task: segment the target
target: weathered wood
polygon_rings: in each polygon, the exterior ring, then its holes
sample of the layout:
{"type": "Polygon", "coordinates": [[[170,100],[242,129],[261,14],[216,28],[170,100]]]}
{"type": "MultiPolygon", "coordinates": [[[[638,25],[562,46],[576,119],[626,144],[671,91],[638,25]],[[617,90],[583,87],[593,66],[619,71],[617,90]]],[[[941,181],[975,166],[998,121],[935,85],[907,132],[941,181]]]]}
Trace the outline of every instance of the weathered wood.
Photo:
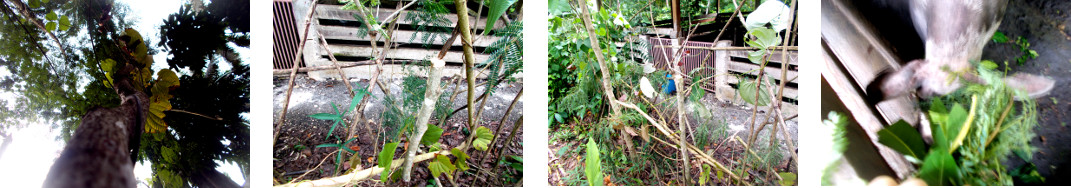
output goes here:
{"type": "MultiPolygon", "coordinates": [[[[415,48],[395,48],[388,51],[384,59],[397,59],[422,60],[431,58],[440,52],[439,50],[435,50],[415,48]]],[[[329,45],[329,48],[336,53],[335,56],[338,56],[372,57],[372,49],[370,46],[356,45],[329,45]]],[[[456,51],[449,51],[443,60],[452,63],[463,63],[463,53],[456,51]]],[[[481,63],[486,61],[491,56],[482,54],[475,54],[476,63],[481,63]]]]}
{"type": "MultiPolygon", "coordinates": [[[[781,51],[770,50],[770,54],[768,58],[768,62],[774,62],[779,63],[783,62],[781,59],[781,51]]],[[[748,51],[744,51],[734,50],[732,51],[726,51],[731,57],[742,58],[748,58],[748,51]]],[[[790,51],[788,54],[789,64],[792,65],[798,66],[798,51],[790,51]]],[[[777,73],[779,74],[774,74],[779,76],[781,74],[777,73]]]]}
{"type": "MultiPolygon", "coordinates": [[[[321,4],[317,11],[319,15],[317,18],[326,19],[350,21],[358,21],[358,19],[354,17],[357,11],[342,10],[340,5],[333,5],[321,4]]],[[[395,12],[395,9],[383,8],[373,9],[371,11],[376,18],[378,22],[382,23],[387,21],[386,18],[391,14],[395,12]]],[[[408,15],[416,12],[417,11],[403,10],[397,17],[397,24],[413,25],[416,24],[405,19],[408,15]]],[[[480,30],[485,29],[486,19],[481,17],[477,22],[475,27],[480,30]]],[[[443,17],[447,19],[451,23],[456,23],[458,20],[456,14],[445,14],[443,17]]],[[[503,22],[495,22],[493,29],[505,27],[503,22]]]]}
{"type": "MultiPolygon", "coordinates": [[[[756,64],[742,62],[728,61],[730,62],[725,62],[726,68],[730,71],[743,73],[757,76],[760,66],[756,64]]],[[[781,71],[780,67],[770,66],[768,65],[764,70],[766,76],[772,76],[776,80],[780,80],[781,71]]],[[[798,71],[787,71],[787,78],[790,79],[790,83],[798,83],[799,79],[793,79],[798,77],[798,71]]]]}
{"type": "MultiPolygon", "coordinates": [[[[323,36],[327,39],[336,40],[362,41],[358,44],[364,44],[372,40],[366,35],[357,35],[358,28],[345,26],[335,26],[325,25],[318,28],[323,36]]],[[[415,31],[401,30],[395,30],[391,39],[392,43],[407,44],[425,44],[422,38],[425,33],[415,31]],[[416,36],[412,35],[417,32],[416,36]]],[[[474,42],[473,46],[478,47],[487,47],[496,41],[500,39],[500,37],[494,36],[481,36],[481,39],[474,42]]],[[[444,41],[440,39],[434,39],[427,44],[439,45],[443,45],[444,41]]],[[[450,37],[451,33],[436,33],[443,39],[450,37]]],[[[461,40],[456,40],[451,46],[461,46],[461,40]]]]}
{"type": "Polygon", "coordinates": [[[863,88],[873,80],[879,72],[890,66],[899,68],[898,60],[892,56],[888,47],[878,41],[872,27],[862,19],[858,13],[846,7],[844,2],[836,0],[823,0],[822,5],[823,66],[822,74],[862,128],[865,130],[878,151],[898,177],[903,178],[908,176],[914,171],[914,167],[900,154],[888,147],[877,142],[878,138],[877,132],[890,122],[902,119],[913,124],[918,121],[918,112],[909,98],[903,97],[896,100],[879,103],[876,108],[868,104],[864,99],[865,93],[863,88]]]}

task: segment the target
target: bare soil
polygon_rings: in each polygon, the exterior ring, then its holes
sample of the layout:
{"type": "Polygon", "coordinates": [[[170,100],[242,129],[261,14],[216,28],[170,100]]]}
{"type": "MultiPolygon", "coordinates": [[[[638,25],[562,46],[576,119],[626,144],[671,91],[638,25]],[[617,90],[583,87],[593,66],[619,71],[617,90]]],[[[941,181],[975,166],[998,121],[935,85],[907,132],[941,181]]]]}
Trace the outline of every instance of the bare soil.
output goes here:
{"type": "MultiPolygon", "coordinates": [[[[1015,65],[1015,59],[1023,54],[1015,44],[987,44],[983,58],[1001,62],[1007,59],[1013,71],[1045,75],[1056,81],[1056,87],[1048,96],[1037,99],[1039,114],[1039,127],[1035,130],[1038,136],[1031,144],[1039,150],[1029,162],[1036,165],[1039,173],[1046,178],[1046,185],[1071,185],[1071,179],[1065,178],[1071,174],[1071,149],[1071,136],[1067,124],[1071,118],[1071,87],[1064,87],[1071,83],[1071,27],[1071,11],[1071,1],[1024,0],[1009,2],[1003,22],[998,29],[1013,40],[1020,35],[1031,43],[1030,49],[1036,50],[1039,56],[1035,59],[1026,61],[1022,66],[1015,65]]],[[[1013,156],[1011,161],[1005,164],[1010,169],[1014,169],[1028,162],[1013,156]]],[[[1022,182],[1016,182],[1018,186],[1022,182]]]]}

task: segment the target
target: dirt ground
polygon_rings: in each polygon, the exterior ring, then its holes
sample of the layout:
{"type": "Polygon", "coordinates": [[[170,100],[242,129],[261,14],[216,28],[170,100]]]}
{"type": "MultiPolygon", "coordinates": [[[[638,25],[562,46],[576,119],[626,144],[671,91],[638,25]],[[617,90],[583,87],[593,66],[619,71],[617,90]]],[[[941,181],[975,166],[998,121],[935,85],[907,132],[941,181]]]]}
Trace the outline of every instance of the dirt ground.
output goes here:
{"type": "MultiPolygon", "coordinates": [[[[1041,74],[1056,80],[1056,87],[1050,94],[1037,100],[1039,111],[1039,121],[1040,125],[1036,132],[1038,136],[1031,144],[1039,150],[1031,161],[1037,166],[1038,172],[1046,178],[1046,184],[1053,185],[1066,185],[1071,184],[1071,179],[1065,178],[1071,174],[1071,149],[1071,136],[1067,124],[1071,119],[1071,94],[1071,88],[1065,87],[1071,80],[1071,28],[1067,27],[1071,21],[1071,1],[1026,0],[1009,2],[1003,22],[998,30],[1004,33],[1012,39],[1017,36],[1021,36],[1031,43],[1030,49],[1036,50],[1039,56],[1035,59],[1027,61],[1023,66],[1012,65],[1012,69],[1021,72],[1041,74]]],[[[1015,58],[1023,54],[1014,44],[995,44],[991,43],[986,46],[983,59],[990,59],[999,62],[1006,60],[1014,64],[1015,58]]],[[[1012,161],[1008,162],[1009,169],[1014,169],[1025,163],[1017,157],[1012,157],[1012,161]]]]}
{"type": "MultiPolygon", "coordinates": [[[[568,182],[570,176],[577,176],[572,173],[583,173],[583,151],[577,149],[585,144],[586,140],[571,140],[555,139],[553,133],[561,130],[551,130],[548,154],[549,158],[549,184],[555,186],[572,185],[576,182],[568,182]],[[568,151],[559,151],[564,149],[568,151]]],[[[733,104],[715,99],[714,95],[709,93],[701,99],[701,104],[712,111],[712,119],[725,121],[725,131],[728,131],[726,135],[735,135],[746,140],[750,129],[751,108],[733,104]]],[[[740,164],[736,162],[745,154],[744,147],[736,142],[725,140],[727,138],[717,138],[708,148],[704,148],[711,157],[723,164],[729,165],[740,164]]],[[[779,132],[775,132],[781,148],[783,158],[782,163],[774,167],[777,171],[797,172],[796,167],[792,163],[788,147],[784,143],[784,139],[779,132]]],[[[790,119],[786,121],[791,139],[794,145],[798,146],[798,119],[790,119]]],[[[768,145],[771,130],[768,126],[761,132],[756,141],[756,145],[768,145]]],[[[700,131],[719,131],[717,130],[698,130],[699,123],[694,119],[689,119],[691,130],[700,131]]],[[[665,180],[660,182],[656,179],[649,180],[645,179],[641,185],[663,185],[665,180]]],[[[718,182],[712,178],[708,185],[730,185],[725,182],[718,182]]],[[[761,117],[765,117],[765,107],[761,107],[758,114],[760,118],[758,124],[762,121],[761,117]]],[[[673,149],[659,152],[665,154],[674,155],[677,150],[673,149]]],[[[633,144],[642,144],[643,140],[637,137],[633,137],[633,144]]],[[[698,177],[699,168],[693,168],[692,173],[698,177]]],[[[649,153],[655,153],[660,151],[643,151],[649,153]]],[[[693,139],[689,139],[689,143],[695,143],[693,139]]],[[[716,126],[722,126],[718,122],[716,126]]]]}
{"type": "MultiPolygon", "coordinates": [[[[316,145],[331,143],[338,139],[325,139],[332,121],[314,119],[307,116],[316,113],[333,113],[332,102],[338,105],[348,105],[351,99],[344,83],[338,80],[315,81],[303,74],[299,74],[296,79],[288,110],[285,124],[273,148],[274,172],[279,181],[288,181],[308,172],[302,180],[312,180],[334,176],[336,165],[334,161],[333,148],[315,148],[316,145]],[[314,169],[325,157],[329,157],[318,169],[314,169]]],[[[457,183],[464,186],[516,186],[523,173],[504,164],[492,169],[499,158],[494,156],[488,156],[483,163],[478,161],[486,152],[470,150],[468,163],[474,170],[467,171],[457,179],[457,183]],[[478,178],[474,176],[477,171],[481,171],[478,178]],[[503,178],[512,178],[513,183],[503,178]]],[[[375,166],[375,157],[382,143],[378,139],[380,116],[385,110],[384,93],[376,88],[372,94],[374,100],[370,101],[364,115],[370,123],[358,127],[357,139],[349,147],[357,151],[361,161],[359,168],[363,169],[375,166]]],[[[487,102],[482,118],[483,124],[493,131],[500,126],[498,122],[523,85],[518,83],[500,85],[487,102]]],[[[500,130],[496,135],[497,139],[489,151],[497,153],[500,148],[507,148],[501,156],[522,156],[523,136],[523,129],[519,129],[511,142],[504,143],[517,119],[522,116],[523,100],[519,100],[500,130]]],[[[449,147],[455,147],[464,141],[466,134],[461,132],[467,119],[466,111],[462,110],[448,119],[440,142],[449,147]]],[[[355,186],[420,186],[435,185],[425,163],[416,163],[413,173],[413,181],[384,184],[378,181],[378,176],[373,180],[363,181],[355,186]]],[[[283,107],[288,81],[288,77],[274,77],[274,113],[277,117],[283,107]]],[[[400,96],[402,79],[389,79],[380,82],[389,87],[392,96],[400,96]]],[[[453,103],[452,108],[457,108],[465,105],[465,95],[462,90],[453,103]]],[[[368,86],[369,79],[352,79],[355,88],[368,86]]],[[[334,131],[332,138],[347,134],[345,126],[341,125],[334,131]]],[[[455,86],[449,86],[443,95],[450,95],[454,90],[455,86]]],[[[451,186],[447,179],[441,178],[443,186],[451,186]]],[[[352,121],[353,116],[346,116],[346,121],[352,121]]],[[[429,123],[439,123],[435,117],[429,123]]],[[[346,161],[342,169],[347,169],[349,165],[346,161]]],[[[402,146],[395,153],[403,153],[402,146]]],[[[479,87],[477,93],[483,92],[483,87],[479,87]]]]}

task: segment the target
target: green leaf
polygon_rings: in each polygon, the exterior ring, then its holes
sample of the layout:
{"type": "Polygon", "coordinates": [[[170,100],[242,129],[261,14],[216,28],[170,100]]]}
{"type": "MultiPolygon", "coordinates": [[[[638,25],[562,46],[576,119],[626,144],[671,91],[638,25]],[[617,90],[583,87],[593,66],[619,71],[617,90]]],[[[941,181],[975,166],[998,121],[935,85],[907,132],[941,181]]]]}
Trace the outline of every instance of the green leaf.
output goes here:
{"type": "Polygon", "coordinates": [[[998,66],[995,62],[988,60],[982,60],[980,63],[980,65],[984,68],[988,70],[993,70],[997,68],[998,68],[998,66]]]}
{"type": "Polygon", "coordinates": [[[396,148],[399,143],[396,142],[392,143],[387,143],[382,149],[378,156],[378,166],[385,169],[381,174],[381,182],[387,182],[387,178],[389,177],[391,164],[392,163],[396,148]]]}
{"type": "Polygon", "coordinates": [[[355,92],[355,94],[351,101],[349,108],[346,110],[355,110],[355,109],[366,94],[368,94],[368,91],[364,89],[356,89],[355,92]]]}
{"type": "Polygon", "coordinates": [[[438,178],[441,174],[446,173],[448,177],[457,168],[451,163],[449,158],[443,155],[436,154],[436,160],[428,164],[428,167],[434,177],[438,178]]]}
{"type": "Polygon", "coordinates": [[[58,20],[58,16],[54,13],[56,12],[51,12],[47,14],[46,14],[45,18],[50,21],[54,21],[58,20]]]}
{"type": "Polygon", "coordinates": [[[957,103],[953,105],[953,106],[947,117],[946,124],[942,128],[944,133],[943,138],[946,140],[945,145],[934,146],[937,147],[942,147],[946,149],[955,149],[952,145],[959,145],[956,143],[956,139],[960,132],[966,128],[970,127],[964,127],[964,123],[968,120],[968,114],[967,110],[957,103]]]}
{"type": "Polygon", "coordinates": [[[701,186],[705,185],[707,181],[709,178],[710,170],[710,166],[706,164],[703,164],[702,166],[702,170],[700,175],[699,184],[701,186]]]}
{"type": "Polygon", "coordinates": [[[753,51],[748,53],[748,59],[753,63],[758,64],[762,64],[762,59],[765,54],[766,51],[764,50],[756,50],[758,51],[753,51]]]}
{"type": "Polygon", "coordinates": [[[68,30],[71,25],[70,24],[70,19],[67,17],[69,16],[63,15],[59,20],[59,29],[60,31],[64,31],[68,30]]]}
{"type": "Polygon", "coordinates": [[[113,69],[116,63],[115,61],[109,58],[104,60],[100,62],[100,66],[101,68],[105,73],[106,78],[105,83],[104,83],[106,87],[111,88],[112,86],[113,81],[114,83],[112,76],[113,76],[115,71],[113,69]]]}
{"type": "Polygon", "coordinates": [[[718,170],[718,171],[715,172],[716,178],[720,180],[723,179],[723,171],[718,170]]]}
{"type": "Polygon", "coordinates": [[[759,98],[756,104],[755,95],[756,95],[755,90],[757,82],[756,80],[741,80],[738,88],[738,93],[743,100],[748,103],[757,106],[766,106],[770,101],[770,97],[767,86],[763,85],[759,86],[759,98]]]}
{"type": "MultiPolygon", "coordinates": [[[[977,95],[972,95],[971,107],[970,111],[963,115],[967,118],[960,123],[954,124],[949,124],[955,131],[949,134],[955,134],[949,136],[955,136],[950,145],[949,149],[952,151],[956,150],[962,143],[966,137],[970,129],[973,124],[975,110],[977,109],[977,95]]],[[[953,113],[949,118],[954,118],[957,114],[953,113]]]]}
{"type": "Polygon", "coordinates": [[[162,120],[165,116],[164,111],[168,111],[172,109],[172,107],[169,100],[173,97],[169,92],[170,90],[179,86],[180,84],[177,75],[169,69],[162,69],[157,72],[157,78],[153,86],[150,90],[152,94],[150,98],[150,105],[148,118],[145,129],[147,133],[156,133],[164,131],[167,129],[167,124],[162,120]]]}
{"type": "MultiPolygon", "coordinates": [[[[922,178],[928,185],[935,186],[941,186],[950,185],[953,180],[959,178],[959,169],[956,164],[954,159],[950,153],[944,152],[933,152],[928,155],[924,161],[918,174],[918,177],[922,178]]],[[[939,148],[940,149],[934,151],[947,151],[947,148],[939,148]]]]}
{"type": "Polygon", "coordinates": [[[603,176],[601,173],[600,155],[598,145],[594,141],[594,139],[588,139],[587,148],[587,156],[585,159],[586,165],[585,172],[589,186],[603,186],[603,176]]]}
{"type": "Polygon", "coordinates": [[[47,31],[52,31],[57,29],[57,23],[55,22],[47,22],[45,27],[47,31]]]}
{"type": "MultiPolygon", "coordinates": [[[[548,12],[553,16],[559,15],[564,13],[568,13],[572,11],[571,5],[569,4],[569,0],[551,0],[547,3],[549,3],[548,8],[548,12]]],[[[560,18],[556,17],[554,18],[556,18],[560,20],[560,18]]]]}
{"type": "Polygon", "coordinates": [[[438,142],[444,130],[440,128],[433,124],[428,124],[428,127],[424,134],[423,134],[421,139],[421,143],[425,145],[432,145],[438,142]]]}
{"type": "Polygon", "coordinates": [[[769,47],[774,46],[780,45],[781,39],[777,32],[771,29],[764,27],[758,27],[748,31],[748,34],[753,36],[756,38],[752,41],[750,37],[745,37],[745,42],[751,46],[756,48],[765,49],[769,47]]]}
{"type": "Polygon", "coordinates": [[[451,153],[456,157],[457,157],[456,162],[456,166],[458,170],[465,171],[469,169],[469,168],[467,164],[467,160],[469,157],[467,154],[460,150],[456,148],[452,148],[454,149],[451,149],[451,153]]]}
{"type": "Polygon", "coordinates": [[[486,25],[484,30],[484,34],[493,29],[495,23],[505,12],[509,7],[518,0],[487,0],[489,4],[488,3],[489,10],[486,25]]]}
{"type": "Polygon", "coordinates": [[[340,117],[339,116],[335,114],[325,113],[316,113],[318,114],[313,114],[308,116],[315,119],[326,120],[336,120],[340,117]]]}
{"type": "Polygon", "coordinates": [[[491,140],[494,136],[494,135],[487,127],[481,126],[479,127],[478,127],[474,133],[477,137],[473,141],[473,146],[478,150],[482,151],[486,151],[491,140]]]}
{"type": "Polygon", "coordinates": [[[323,147],[333,147],[340,148],[343,146],[340,144],[322,144],[315,146],[316,148],[323,147]]]}
{"type": "Polygon", "coordinates": [[[1009,38],[1003,33],[999,31],[996,31],[993,36],[991,40],[995,43],[1005,43],[1009,41],[1009,38]]]}
{"type": "Polygon", "coordinates": [[[779,182],[781,186],[790,186],[794,185],[797,178],[796,174],[795,173],[787,172],[782,172],[777,174],[783,179],[779,182]]]}
{"type": "Polygon", "coordinates": [[[29,7],[33,9],[40,8],[41,4],[42,3],[38,0],[29,0],[28,3],[29,7]]]}
{"type": "Polygon", "coordinates": [[[879,131],[878,130],[879,142],[902,154],[918,159],[922,159],[926,156],[925,144],[920,134],[912,127],[902,120],[900,120],[892,125],[879,131]]]}

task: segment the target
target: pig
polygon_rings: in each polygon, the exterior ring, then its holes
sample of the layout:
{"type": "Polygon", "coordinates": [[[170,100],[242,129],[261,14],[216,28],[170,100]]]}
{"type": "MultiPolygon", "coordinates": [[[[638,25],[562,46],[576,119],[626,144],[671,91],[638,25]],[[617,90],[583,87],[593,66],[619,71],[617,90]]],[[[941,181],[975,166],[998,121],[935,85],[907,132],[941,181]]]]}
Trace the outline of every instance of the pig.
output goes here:
{"type": "MultiPolygon", "coordinates": [[[[924,98],[948,94],[955,91],[964,85],[964,81],[986,85],[986,81],[976,75],[970,62],[980,61],[983,48],[1000,25],[1008,0],[909,0],[895,3],[906,7],[905,11],[909,16],[918,34],[925,44],[925,58],[913,60],[897,70],[887,70],[882,72],[866,88],[869,102],[874,103],[907,95],[912,91],[916,91],[919,97],[924,98]]],[[[1003,79],[1007,86],[1026,91],[1029,97],[1038,98],[1046,95],[1054,87],[1054,81],[1044,76],[1020,73],[1016,73],[1003,79]]]]}

